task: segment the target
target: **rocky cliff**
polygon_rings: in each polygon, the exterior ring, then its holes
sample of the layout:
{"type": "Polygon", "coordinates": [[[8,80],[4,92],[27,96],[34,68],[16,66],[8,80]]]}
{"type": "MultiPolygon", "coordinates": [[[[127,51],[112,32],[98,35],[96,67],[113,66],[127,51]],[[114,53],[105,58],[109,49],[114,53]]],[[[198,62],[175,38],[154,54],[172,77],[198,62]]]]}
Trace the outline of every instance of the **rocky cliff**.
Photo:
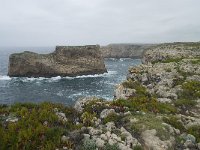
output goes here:
{"type": "Polygon", "coordinates": [[[53,53],[47,54],[39,54],[27,51],[26,52],[14,54],[10,55],[9,62],[8,76],[21,77],[42,77],[65,76],[73,76],[82,75],[95,74],[99,74],[107,72],[104,62],[102,55],[101,57],[100,47],[98,46],[57,46],[55,51],[53,53]]]}
{"type": "Polygon", "coordinates": [[[101,50],[102,54],[103,57],[106,58],[141,58],[143,54],[144,51],[149,48],[153,46],[153,44],[111,44],[107,46],[102,46],[100,50],[101,50]]]}
{"type": "Polygon", "coordinates": [[[137,110],[148,112],[148,115],[143,115],[146,116],[150,115],[149,110],[156,113],[155,118],[160,118],[160,123],[153,127],[153,122],[149,121],[145,128],[146,120],[139,120],[134,123],[143,122],[142,127],[138,130],[143,130],[140,137],[143,139],[144,144],[147,149],[157,149],[161,150],[174,149],[180,150],[185,149],[189,149],[196,150],[200,149],[200,43],[195,43],[191,42],[189,43],[168,43],[155,46],[146,51],[143,58],[143,64],[130,68],[126,81],[117,86],[115,97],[117,99],[125,99],[124,104],[137,110]],[[168,131],[168,137],[165,136],[163,132],[158,128],[163,128],[163,129],[167,127],[166,131],[168,131]]]}

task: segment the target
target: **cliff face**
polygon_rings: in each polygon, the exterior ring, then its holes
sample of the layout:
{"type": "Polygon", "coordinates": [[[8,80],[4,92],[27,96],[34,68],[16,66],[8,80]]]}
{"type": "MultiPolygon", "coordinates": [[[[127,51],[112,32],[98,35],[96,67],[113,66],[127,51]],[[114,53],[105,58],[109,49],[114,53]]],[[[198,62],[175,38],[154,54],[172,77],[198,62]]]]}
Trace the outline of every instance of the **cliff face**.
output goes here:
{"type": "Polygon", "coordinates": [[[15,54],[10,55],[9,62],[8,76],[21,77],[42,77],[65,76],[73,76],[82,75],[95,74],[99,74],[107,72],[101,53],[99,49],[101,47],[97,46],[57,46],[55,51],[53,53],[47,54],[39,54],[31,52],[26,51],[26,52],[15,54]]]}
{"type": "Polygon", "coordinates": [[[111,45],[101,47],[102,56],[105,58],[141,58],[145,50],[153,46],[152,44],[109,44],[111,45]]]}

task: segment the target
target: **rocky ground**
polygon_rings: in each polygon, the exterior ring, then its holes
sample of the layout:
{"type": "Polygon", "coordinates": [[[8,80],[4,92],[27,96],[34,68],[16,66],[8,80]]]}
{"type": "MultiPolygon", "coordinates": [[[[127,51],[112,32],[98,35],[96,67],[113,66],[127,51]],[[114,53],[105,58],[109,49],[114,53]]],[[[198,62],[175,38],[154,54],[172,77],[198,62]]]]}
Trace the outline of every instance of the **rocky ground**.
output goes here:
{"type": "Polygon", "coordinates": [[[106,101],[94,97],[82,98],[78,100],[73,108],[63,106],[59,104],[44,103],[40,104],[16,104],[9,107],[5,106],[0,106],[0,149],[30,149],[54,149],[97,150],[171,150],[196,150],[200,149],[200,43],[175,43],[171,44],[163,44],[155,46],[146,52],[143,58],[143,64],[135,67],[131,67],[127,76],[127,80],[117,86],[114,100],[110,101],[106,101]]]}

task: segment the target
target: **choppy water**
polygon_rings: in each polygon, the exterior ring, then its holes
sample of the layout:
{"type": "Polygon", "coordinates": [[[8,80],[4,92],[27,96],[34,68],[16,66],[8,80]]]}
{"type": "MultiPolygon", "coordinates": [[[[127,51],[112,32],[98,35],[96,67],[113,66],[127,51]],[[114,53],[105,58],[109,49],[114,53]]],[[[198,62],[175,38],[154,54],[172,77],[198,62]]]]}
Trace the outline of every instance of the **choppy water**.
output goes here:
{"type": "Polygon", "coordinates": [[[88,96],[95,96],[104,98],[108,100],[113,98],[113,94],[115,87],[115,85],[121,82],[126,79],[126,77],[129,66],[140,64],[142,62],[138,59],[105,59],[106,69],[107,67],[108,72],[101,75],[93,75],[73,77],[65,77],[41,78],[43,77],[37,78],[11,78],[7,76],[7,72],[8,60],[10,54],[16,52],[20,52],[25,50],[29,50],[41,53],[46,53],[50,52],[55,49],[51,47],[44,47],[42,48],[0,48],[0,104],[11,104],[17,102],[37,102],[46,101],[57,102],[69,105],[73,104],[79,97],[88,96]]]}

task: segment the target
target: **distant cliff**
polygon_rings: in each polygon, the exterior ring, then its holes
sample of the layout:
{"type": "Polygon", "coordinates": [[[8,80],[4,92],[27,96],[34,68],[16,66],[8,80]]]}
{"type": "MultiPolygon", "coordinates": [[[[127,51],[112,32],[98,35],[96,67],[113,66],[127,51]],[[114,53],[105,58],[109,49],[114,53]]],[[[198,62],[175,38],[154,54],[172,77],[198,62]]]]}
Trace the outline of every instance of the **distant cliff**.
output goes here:
{"type": "Polygon", "coordinates": [[[102,46],[100,50],[101,50],[102,54],[103,57],[106,58],[141,58],[143,54],[143,52],[147,49],[148,49],[154,45],[152,44],[111,44],[107,46],[102,46]]]}
{"type": "Polygon", "coordinates": [[[101,57],[100,47],[96,45],[92,46],[57,46],[55,51],[53,53],[47,54],[39,54],[31,52],[26,51],[26,52],[14,54],[10,55],[9,62],[8,76],[21,77],[42,77],[65,76],[73,76],[82,75],[95,74],[99,74],[107,72],[104,62],[102,55],[101,57]]]}

